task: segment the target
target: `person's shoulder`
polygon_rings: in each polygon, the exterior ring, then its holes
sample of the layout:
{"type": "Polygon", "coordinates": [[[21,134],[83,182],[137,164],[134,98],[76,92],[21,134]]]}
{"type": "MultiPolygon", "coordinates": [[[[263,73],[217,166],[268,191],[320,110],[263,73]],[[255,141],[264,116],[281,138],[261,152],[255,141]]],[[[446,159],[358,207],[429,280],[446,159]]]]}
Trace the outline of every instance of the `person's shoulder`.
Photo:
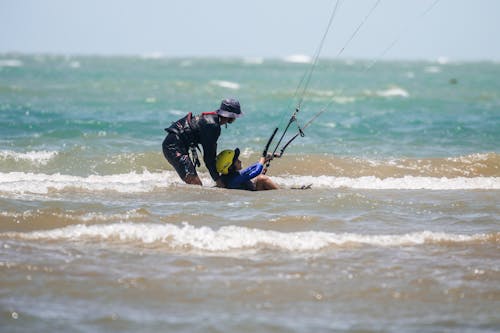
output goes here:
{"type": "Polygon", "coordinates": [[[199,115],[200,117],[201,118],[208,121],[218,120],[219,115],[215,112],[204,112],[199,115]]]}
{"type": "Polygon", "coordinates": [[[219,127],[219,118],[217,114],[215,113],[202,113],[199,118],[201,123],[202,123],[206,126],[215,127],[219,127]]]}

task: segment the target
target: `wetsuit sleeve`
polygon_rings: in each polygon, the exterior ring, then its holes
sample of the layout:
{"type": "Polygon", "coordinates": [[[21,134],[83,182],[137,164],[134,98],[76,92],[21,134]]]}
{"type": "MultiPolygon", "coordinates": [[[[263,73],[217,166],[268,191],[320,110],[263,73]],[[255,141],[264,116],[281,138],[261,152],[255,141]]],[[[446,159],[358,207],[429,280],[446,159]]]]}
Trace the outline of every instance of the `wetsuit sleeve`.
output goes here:
{"type": "Polygon", "coordinates": [[[217,141],[219,137],[221,132],[220,127],[216,124],[207,124],[200,132],[200,142],[203,148],[203,159],[206,166],[212,178],[215,182],[219,177],[219,175],[216,169],[216,162],[217,141]]]}
{"type": "Polygon", "coordinates": [[[250,166],[245,169],[240,171],[238,175],[231,179],[231,180],[228,185],[228,187],[232,188],[236,188],[240,186],[242,184],[260,175],[263,169],[263,165],[259,163],[255,163],[255,164],[250,166]]]}

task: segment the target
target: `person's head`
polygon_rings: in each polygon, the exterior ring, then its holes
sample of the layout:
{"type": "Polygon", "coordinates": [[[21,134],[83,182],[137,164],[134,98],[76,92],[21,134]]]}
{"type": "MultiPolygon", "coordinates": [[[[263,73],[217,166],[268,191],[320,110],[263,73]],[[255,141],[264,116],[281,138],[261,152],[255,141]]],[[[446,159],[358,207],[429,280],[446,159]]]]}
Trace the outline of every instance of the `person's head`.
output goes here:
{"type": "Polygon", "coordinates": [[[243,116],[240,105],[239,101],[235,99],[227,98],[222,101],[220,107],[215,111],[220,117],[221,121],[219,122],[223,125],[228,123],[232,123],[236,118],[243,116]]]}
{"type": "Polygon", "coordinates": [[[241,162],[239,159],[240,151],[237,147],[235,150],[225,150],[219,153],[216,158],[216,168],[219,173],[223,175],[226,175],[232,172],[241,170],[241,162]]]}

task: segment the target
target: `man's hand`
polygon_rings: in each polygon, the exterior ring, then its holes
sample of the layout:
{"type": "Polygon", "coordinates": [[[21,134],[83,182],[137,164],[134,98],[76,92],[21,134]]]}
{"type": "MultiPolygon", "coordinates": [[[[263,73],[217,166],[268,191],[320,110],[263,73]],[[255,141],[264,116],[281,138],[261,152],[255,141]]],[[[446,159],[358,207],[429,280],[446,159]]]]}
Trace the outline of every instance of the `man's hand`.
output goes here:
{"type": "Polygon", "coordinates": [[[271,154],[267,154],[265,158],[266,163],[267,162],[272,160],[276,157],[280,158],[279,157],[281,156],[277,153],[273,154],[275,155],[271,154]]]}
{"type": "Polygon", "coordinates": [[[197,185],[202,186],[202,183],[200,179],[197,175],[187,175],[184,180],[187,184],[193,185],[197,185]]]}

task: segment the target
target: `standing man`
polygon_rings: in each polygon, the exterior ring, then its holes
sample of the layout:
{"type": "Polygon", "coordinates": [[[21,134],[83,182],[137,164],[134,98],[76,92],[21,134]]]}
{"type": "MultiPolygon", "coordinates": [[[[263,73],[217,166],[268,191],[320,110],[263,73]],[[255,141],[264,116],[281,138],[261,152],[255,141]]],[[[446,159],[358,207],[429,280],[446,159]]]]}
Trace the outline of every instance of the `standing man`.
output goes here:
{"type": "Polygon", "coordinates": [[[235,99],[224,99],[221,104],[219,109],[212,112],[206,112],[194,117],[190,112],[184,117],[175,122],[169,127],[164,130],[168,133],[162,145],[164,155],[167,160],[175,169],[183,181],[188,184],[199,185],[203,185],[196,171],[196,167],[201,166],[196,149],[200,150],[199,146],[201,143],[203,150],[203,160],[212,178],[219,187],[225,187],[216,169],[216,159],[217,141],[221,132],[221,125],[231,124],[237,118],[241,117],[243,114],[241,110],[239,101],[235,99]],[[191,151],[191,157],[188,155],[191,151]]]}

